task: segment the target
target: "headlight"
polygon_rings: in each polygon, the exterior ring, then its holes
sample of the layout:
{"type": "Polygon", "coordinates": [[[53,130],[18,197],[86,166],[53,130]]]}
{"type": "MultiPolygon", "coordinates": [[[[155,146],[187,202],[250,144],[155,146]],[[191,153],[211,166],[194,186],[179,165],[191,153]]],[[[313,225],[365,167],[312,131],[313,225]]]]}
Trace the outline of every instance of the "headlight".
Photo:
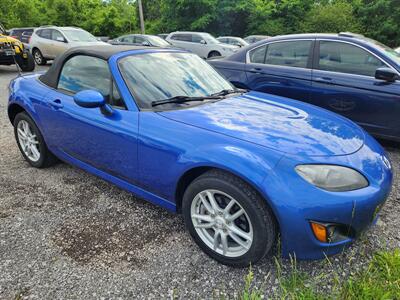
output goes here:
{"type": "Polygon", "coordinates": [[[304,179],[310,183],[325,190],[337,192],[348,191],[359,189],[363,188],[368,186],[368,182],[366,178],[360,173],[353,169],[341,166],[333,165],[316,165],[311,164],[309,165],[298,165],[295,169],[298,174],[304,179]]]}

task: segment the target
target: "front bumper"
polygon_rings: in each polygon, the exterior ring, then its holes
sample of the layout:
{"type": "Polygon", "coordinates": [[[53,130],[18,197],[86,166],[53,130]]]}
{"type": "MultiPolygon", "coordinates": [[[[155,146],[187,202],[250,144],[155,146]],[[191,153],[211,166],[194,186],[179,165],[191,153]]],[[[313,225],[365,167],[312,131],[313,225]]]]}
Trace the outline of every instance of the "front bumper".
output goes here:
{"type": "Polygon", "coordinates": [[[292,255],[300,259],[318,259],[323,258],[327,255],[331,255],[339,253],[374,222],[380,209],[390,193],[392,180],[392,172],[390,164],[383,149],[373,138],[366,134],[365,145],[357,152],[349,155],[328,157],[314,157],[308,158],[292,156],[287,156],[282,159],[272,174],[267,177],[264,183],[266,196],[269,200],[277,218],[280,227],[282,255],[286,257],[292,255]],[[329,192],[316,187],[302,179],[295,171],[294,166],[306,163],[318,163],[342,165],[356,169],[368,179],[370,186],[358,190],[346,192],[329,192]],[[334,243],[324,243],[317,240],[310,226],[310,220],[325,223],[335,223],[348,228],[346,238],[334,243]]]}

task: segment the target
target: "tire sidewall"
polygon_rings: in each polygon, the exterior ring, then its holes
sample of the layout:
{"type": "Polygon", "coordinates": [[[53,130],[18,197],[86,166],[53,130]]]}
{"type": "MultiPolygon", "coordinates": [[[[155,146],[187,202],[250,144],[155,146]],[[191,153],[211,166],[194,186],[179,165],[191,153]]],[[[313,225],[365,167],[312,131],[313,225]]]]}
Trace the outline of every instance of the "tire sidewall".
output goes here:
{"type": "Polygon", "coordinates": [[[34,122],[26,113],[22,112],[22,113],[17,114],[17,116],[15,117],[13,125],[14,125],[14,133],[17,144],[20,151],[26,161],[32,166],[38,168],[40,168],[44,166],[46,157],[46,152],[47,150],[45,145],[44,140],[40,132],[40,131],[34,122]],[[23,120],[27,122],[28,122],[32,129],[36,135],[39,142],[40,156],[39,160],[35,162],[29,159],[23,151],[19,141],[17,129],[18,127],[18,123],[23,120]]]}
{"type": "Polygon", "coordinates": [[[40,50],[38,49],[34,49],[32,52],[35,63],[39,65],[43,65],[45,64],[45,60],[40,50]],[[36,59],[36,53],[40,55],[41,59],[41,62],[38,62],[36,59]]]}
{"type": "Polygon", "coordinates": [[[270,249],[275,236],[268,236],[268,226],[275,226],[272,221],[268,225],[267,223],[257,207],[253,204],[244,191],[230,183],[218,178],[208,177],[195,180],[186,190],[183,197],[182,211],[184,218],[185,224],[191,236],[203,251],[213,258],[224,264],[241,267],[254,263],[263,257],[270,249]],[[193,225],[191,217],[191,206],[194,199],[197,194],[207,189],[214,189],[226,193],[235,199],[242,207],[246,212],[252,224],[253,230],[253,241],[249,250],[241,256],[237,257],[226,257],[214,251],[204,243],[197,233],[193,225]]]}

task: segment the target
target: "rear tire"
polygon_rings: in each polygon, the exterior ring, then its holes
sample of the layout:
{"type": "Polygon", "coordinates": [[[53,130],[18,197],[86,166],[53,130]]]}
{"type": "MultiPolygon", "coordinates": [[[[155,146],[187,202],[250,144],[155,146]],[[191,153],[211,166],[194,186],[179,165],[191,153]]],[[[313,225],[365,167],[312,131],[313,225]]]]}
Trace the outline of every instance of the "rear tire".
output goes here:
{"type": "Polygon", "coordinates": [[[48,62],[47,61],[43,56],[40,50],[35,48],[36,49],[33,49],[32,53],[35,61],[37,65],[44,65],[48,62]]]}
{"type": "Polygon", "coordinates": [[[208,58],[214,57],[218,57],[222,55],[217,51],[212,51],[208,54],[208,58]]]}
{"type": "Polygon", "coordinates": [[[41,133],[35,123],[26,112],[22,112],[17,114],[14,120],[14,132],[17,143],[22,155],[27,162],[32,166],[38,168],[43,168],[51,166],[57,162],[57,158],[49,151],[41,133]]]}
{"type": "Polygon", "coordinates": [[[277,228],[274,216],[266,203],[252,187],[240,179],[228,173],[218,170],[213,170],[205,173],[193,181],[186,190],[183,197],[182,210],[186,226],[193,239],[204,252],[214,259],[223,264],[235,267],[245,267],[262,259],[271,249],[277,235],[277,228]]]}
{"type": "Polygon", "coordinates": [[[29,52],[28,51],[28,56],[25,60],[22,56],[18,56],[16,59],[17,62],[22,71],[26,72],[30,72],[34,70],[35,68],[35,62],[33,57],[31,53],[29,52]]]}

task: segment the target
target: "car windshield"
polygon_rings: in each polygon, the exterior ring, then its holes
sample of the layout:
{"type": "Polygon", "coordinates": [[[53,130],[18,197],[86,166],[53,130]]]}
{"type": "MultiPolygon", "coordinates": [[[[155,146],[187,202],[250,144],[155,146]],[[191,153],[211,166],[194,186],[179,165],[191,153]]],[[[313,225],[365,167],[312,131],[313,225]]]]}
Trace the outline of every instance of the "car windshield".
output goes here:
{"type": "Polygon", "coordinates": [[[148,38],[150,42],[153,46],[164,47],[170,46],[171,44],[163,39],[157,36],[148,36],[148,38]]]}
{"type": "MultiPolygon", "coordinates": [[[[141,108],[151,108],[151,102],[156,101],[163,100],[178,96],[197,97],[206,97],[224,90],[233,89],[233,86],[218,73],[206,62],[195,54],[187,53],[172,52],[168,53],[150,53],[134,55],[126,57],[120,60],[119,66],[127,86],[141,108]]],[[[175,107],[180,104],[167,104],[175,107]]]]}
{"type": "Polygon", "coordinates": [[[204,34],[201,34],[201,36],[207,43],[208,44],[220,44],[221,42],[215,38],[215,37],[210,34],[206,33],[202,33],[204,34]]]}
{"type": "Polygon", "coordinates": [[[82,30],[78,30],[74,29],[75,30],[63,30],[63,32],[67,37],[70,41],[83,42],[96,42],[98,41],[93,35],[86,31],[82,30]]]}

